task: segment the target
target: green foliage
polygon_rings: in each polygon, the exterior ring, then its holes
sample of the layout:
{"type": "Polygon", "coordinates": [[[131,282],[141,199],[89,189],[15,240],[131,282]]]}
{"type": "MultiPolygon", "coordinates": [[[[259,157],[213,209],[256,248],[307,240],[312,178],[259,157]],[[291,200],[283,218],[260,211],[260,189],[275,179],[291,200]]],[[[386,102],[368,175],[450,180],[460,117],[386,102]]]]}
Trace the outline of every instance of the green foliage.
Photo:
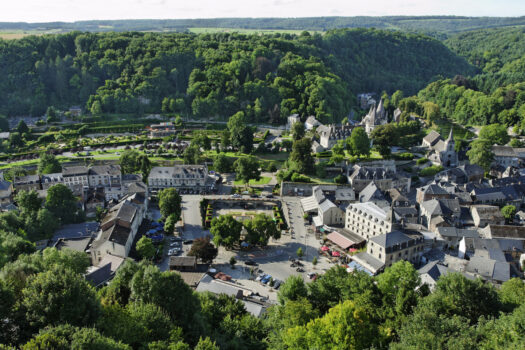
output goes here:
{"type": "Polygon", "coordinates": [[[184,150],[183,155],[183,160],[184,164],[201,164],[202,162],[203,157],[202,152],[200,148],[200,146],[193,142],[184,150]]]}
{"type": "Polygon", "coordinates": [[[347,177],[341,173],[334,178],[334,182],[338,184],[346,184],[348,181],[347,177]]]}
{"type": "Polygon", "coordinates": [[[290,301],[296,301],[307,296],[308,291],[305,283],[302,276],[296,275],[292,275],[286,279],[279,289],[278,298],[280,304],[283,305],[287,304],[290,301]]]}
{"type": "Polygon", "coordinates": [[[189,256],[195,256],[199,259],[206,263],[210,263],[216,258],[218,253],[218,249],[212,244],[210,236],[195,239],[189,252],[188,253],[189,256]]]}
{"type": "Polygon", "coordinates": [[[420,158],[418,159],[417,159],[416,163],[417,165],[421,165],[426,163],[430,160],[426,158],[420,158]]]}
{"type": "Polygon", "coordinates": [[[177,222],[178,222],[179,218],[180,217],[173,213],[166,218],[164,225],[164,228],[165,232],[169,234],[173,233],[177,222]]]}
{"type": "Polygon", "coordinates": [[[232,164],[230,160],[224,153],[220,153],[215,157],[213,165],[215,171],[222,173],[228,173],[232,171],[232,164]]]}
{"type": "Polygon", "coordinates": [[[136,246],[136,250],[140,257],[150,260],[155,256],[156,250],[156,249],[151,239],[145,236],[143,236],[137,241],[136,246]]]}
{"type": "Polygon", "coordinates": [[[147,155],[141,153],[136,150],[132,149],[133,150],[127,150],[122,153],[119,159],[120,164],[121,168],[123,174],[128,174],[141,173],[143,179],[147,179],[152,166],[150,161],[147,155]]]}
{"type": "Polygon", "coordinates": [[[59,161],[57,160],[55,156],[51,154],[44,153],[40,155],[40,158],[38,166],[38,174],[41,174],[59,173],[62,171],[62,168],[59,161]]]}
{"type": "Polygon", "coordinates": [[[423,177],[427,177],[434,176],[438,173],[444,170],[443,166],[439,165],[433,165],[423,169],[419,172],[419,176],[423,177]]]}
{"type": "Polygon", "coordinates": [[[360,127],[356,127],[358,128],[353,129],[352,133],[349,139],[347,139],[347,148],[350,154],[358,156],[360,155],[367,156],[370,154],[370,141],[368,136],[364,129],[360,127]]]}
{"type": "Polygon", "coordinates": [[[314,160],[311,153],[311,139],[306,137],[299,140],[293,142],[292,151],[290,157],[291,169],[295,170],[303,174],[311,174],[315,171],[314,164],[314,160]]]}
{"type": "Polygon", "coordinates": [[[479,134],[479,138],[489,141],[492,144],[504,145],[508,143],[510,138],[507,132],[507,128],[503,125],[497,124],[489,124],[491,125],[486,125],[482,127],[479,134]]]}
{"type": "Polygon", "coordinates": [[[70,189],[66,186],[61,184],[51,186],[48,190],[45,205],[45,207],[62,223],[71,223],[77,221],[81,218],[81,213],[77,205],[77,200],[70,189]]]}
{"type": "Polygon", "coordinates": [[[22,291],[22,298],[21,303],[24,307],[26,319],[30,326],[37,329],[49,325],[57,326],[66,323],[76,326],[85,326],[93,324],[98,316],[100,308],[99,302],[94,291],[88,284],[81,275],[77,274],[70,270],[63,267],[56,267],[46,272],[43,272],[30,279],[27,285],[22,291]]]}
{"type": "Polygon", "coordinates": [[[174,215],[174,219],[170,219],[175,222],[180,219],[182,198],[178,192],[175,188],[168,188],[160,191],[158,195],[159,201],[159,206],[160,212],[163,218],[168,218],[172,215],[174,215]]]}
{"type": "Polygon", "coordinates": [[[230,249],[239,242],[241,232],[242,228],[242,224],[236,220],[230,215],[222,215],[212,219],[211,224],[210,232],[213,236],[213,241],[216,246],[224,246],[230,249]]]}
{"type": "Polygon", "coordinates": [[[251,128],[246,124],[246,120],[244,112],[240,111],[230,117],[227,124],[230,136],[230,141],[233,148],[248,153],[252,151],[253,145],[253,132],[251,128]]]}
{"type": "Polygon", "coordinates": [[[501,212],[503,216],[507,222],[512,222],[516,214],[517,209],[516,208],[514,205],[505,205],[501,210],[501,212]]]}
{"type": "Polygon", "coordinates": [[[469,158],[470,163],[479,165],[486,171],[490,170],[490,166],[494,159],[494,155],[492,151],[492,145],[489,141],[481,139],[475,139],[471,144],[471,150],[467,151],[467,155],[469,158]]]}
{"type": "Polygon", "coordinates": [[[517,278],[511,278],[511,279],[503,283],[498,291],[500,299],[503,304],[508,311],[511,311],[515,308],[525,303],[525,284],[521,279],[517,278]]]}
{"type": "Polygon", "coordinates": [[[247,230],[246,241],[253,245],[257,245],[266,246],[270,238],[277,239],[281,238],[281,233],[273,219],[269,216],[263,213],[259,213],[253,217],[253,219],[244,222],[243,224],[247,230]]]}
{"type": "Polygon", "coordinates": [[[297,254],[298,258],[302,258],[300,257],[304,256],[304,253],[302,248],[300,247],[299,247],[296,252],[296,256],[297,254]]]}
{"type": "Polygon", "coordinates": [[[295,141],[299,140],[303,138],[305,134],[305,128],[303,123],[301,122],[297,122],[293,124],[291,129],[293,140],[295,141]]]}
{"type": "Polygon", "coordinates": [[[260,166],[259,162],[257,158],[252,156],[245,157],[241,157],[237,159],[234,163],[234,167],[236,174],[236,179],[241,181],[246,184],[252,179],[259,180],[260,176],[260,166]]]}

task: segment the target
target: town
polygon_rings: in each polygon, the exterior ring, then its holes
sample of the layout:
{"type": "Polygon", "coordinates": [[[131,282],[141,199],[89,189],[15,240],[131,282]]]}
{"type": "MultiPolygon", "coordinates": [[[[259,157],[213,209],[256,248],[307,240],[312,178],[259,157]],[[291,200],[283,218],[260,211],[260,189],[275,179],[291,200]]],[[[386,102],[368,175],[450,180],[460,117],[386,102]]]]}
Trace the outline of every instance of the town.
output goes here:
{"type": "MultiPolygon", "coordinates": [[[[230,350],[437,349],[521,349],[525,343],[525,125],[525,17],[491,17],[510,7],[517,14],[520,4],[499,5],[485,17],[411,16],[405,8],[423,6],[375,0],[365,4],[337,4],[336,8],[390,8],[387,17],[340,17],[335,10],[328,17],[299,17],[302,10],[316,6],[315,16],[334,5],[287,1],[206,4],[198,0],[191,4],[203,17],[209,8],[218,13],[227,7],[227,18],[98,20],[64,22],[60,11],[107,18],[115,0],[104,3],[72,1],[66,7],[53,0],[22,8],[17,17],[52,13],[57,22],[0,22],[0,314],[0,349],[230,350]],[[255,18],[237,18],[248,7],[258,10],[255,18]],[[264,11],[280,17],[258,18],[264,11]]],[[[144,0],[119,5],[116,18],[161,9],[160,17],[191,12],[190,5],[144,0]]],[[[453,14],[462,14],[443,2],[435,7],[453,14]]],[[[20,4],[12,3],[0,12],[0,19],[20,4]]]]}

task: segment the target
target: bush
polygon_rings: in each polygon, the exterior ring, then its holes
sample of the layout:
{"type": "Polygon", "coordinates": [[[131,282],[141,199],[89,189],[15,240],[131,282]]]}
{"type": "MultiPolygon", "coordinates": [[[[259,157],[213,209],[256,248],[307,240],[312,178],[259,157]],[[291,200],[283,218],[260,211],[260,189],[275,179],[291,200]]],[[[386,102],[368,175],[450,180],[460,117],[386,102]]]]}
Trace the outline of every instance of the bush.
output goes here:
{"type": "Polygon", "coordinates": [[[411,160],[415,157],[414,156],[413,154],[409,152],[404,152],[406,153],[395,154],[394,157],[400,160],[411,160]]]}
{"type": "Polygon", "coordinates": [[[432,165],[434,166],[431,166],[421,170],[419,174],[420,177],[424,177],[433,176],[440,172],[444,170],[443,166],[439,165],[439,166],[432,165]]]}
{"type": "Polygon", "coordinates": [[[334,182],[338,184],[347,184],[348,180],[347,181],[347,177],[342,174],[339,175],[338,175],[334,178],[334,182]]]}
{"type": "Polygon", "coordinates": [[[426,158],[421,158],[417,160],[416,163],[417,165],[421,165],[427,163],[429,160],[426,158]]]}
{"type": "Polygon", "coordinates": [[[312,182],[310,178],[306,176],[295,172],[291,177],[291,181],[294,182],[310,183],[312,182]]]}

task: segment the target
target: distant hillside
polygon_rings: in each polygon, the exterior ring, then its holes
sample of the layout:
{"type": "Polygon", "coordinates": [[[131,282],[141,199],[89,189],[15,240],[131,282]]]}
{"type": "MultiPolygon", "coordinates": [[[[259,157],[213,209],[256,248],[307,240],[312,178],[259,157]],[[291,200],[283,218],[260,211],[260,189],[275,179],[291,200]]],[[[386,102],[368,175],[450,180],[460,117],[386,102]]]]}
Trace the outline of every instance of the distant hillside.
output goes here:
{"type": "Polygon", "coordinates": [[[76,30],[83,31],[184,31],[190,28],[213,28],[287,30],[309,30],[324,31],[341,28],[371,28],[400,30],[430,34],[442,38],[446,35],[466,31],[487,28],[493,28],[525,25],[525,17],[467,17],[445,16],[399,16],[377,17],[357,16],[359,17],[321,17],[299,18],[222,18],[212,19],[134,20],[120,20],[82,21],[70,23],[61,22],[43,23],[0,23],[0,31],[59,32],[63,33],[76,30]]]}
{"type": "Polygon", "coordinates": [[[282,123],[288,114],[315,115],[325,122],[337,121],[347,115],[355,100],[355,93],[404,90],[408,93],[414,93],[439,77],[451,77],[457,74],[470,75],[475,70],[465,60],[456,56],[439,41],[422,35],[371,29],[341,29],[328,32],[324,35],[304,33],[298,36],[287,34],[263,35],[247,35],[235,33],[195,34],[121,33],[71,33],[59,35],[30,36],[19,40],[0,40],[0,112],[9,115],[42,115],[48,106],[64,107],[79,104],[96,113],[157,113],[162,111],[202,117],[226,117],[243,110],[249,121],[282,123]]]}
{"type": "Polygon", "coordinates": [[[457,54],[464,57],[472,64],[478,67],[482,70],[481,74],[475,77],[475,82],[478,88],[483,91],[493,91],[497,88],[504,85],[513,84],[525,81],[525,28],[501,28],[497,29],[487,29],[463,33],[453,36],[444,42],[448,47],[457,54]]]}

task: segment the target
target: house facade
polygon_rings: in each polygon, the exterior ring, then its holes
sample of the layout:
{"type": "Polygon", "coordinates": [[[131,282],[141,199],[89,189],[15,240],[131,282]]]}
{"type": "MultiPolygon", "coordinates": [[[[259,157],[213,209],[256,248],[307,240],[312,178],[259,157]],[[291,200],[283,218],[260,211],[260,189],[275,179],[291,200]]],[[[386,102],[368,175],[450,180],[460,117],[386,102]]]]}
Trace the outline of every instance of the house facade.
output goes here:
{"type": "Polygon", "coordinates": [[[204,190],[208,190],[212,186],[213,182],[208,175],[208,169],[206,165],[175,165],[171,167],[156,167],[152,168],[148,177],[148,187],[150,192],[156,192],[166,188],[174,188],[188,190],[195,190],[199,191],[204,190]]]}

